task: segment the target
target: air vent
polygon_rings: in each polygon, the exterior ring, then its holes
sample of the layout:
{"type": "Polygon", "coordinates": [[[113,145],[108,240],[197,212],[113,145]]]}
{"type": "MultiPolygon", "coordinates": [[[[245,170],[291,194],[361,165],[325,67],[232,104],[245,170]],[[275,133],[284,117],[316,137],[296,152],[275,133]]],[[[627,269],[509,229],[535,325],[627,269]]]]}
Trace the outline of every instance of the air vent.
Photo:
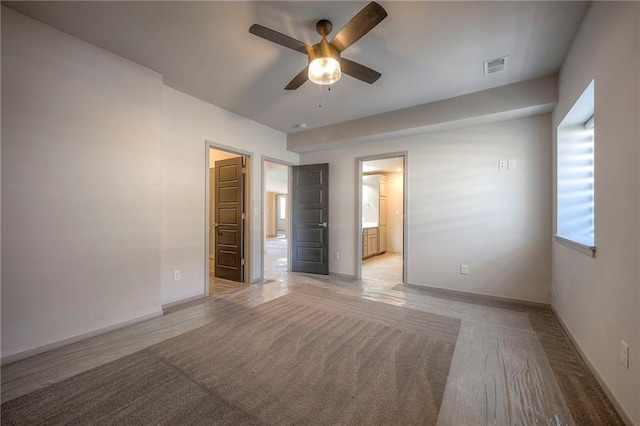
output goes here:
{"type": "Polygon", "coordinates": [[[507,66],[508,56],[504,56],[496,59],[489,60],[484,62],[484,74],[485,76],[505,71],[507,66]]]}

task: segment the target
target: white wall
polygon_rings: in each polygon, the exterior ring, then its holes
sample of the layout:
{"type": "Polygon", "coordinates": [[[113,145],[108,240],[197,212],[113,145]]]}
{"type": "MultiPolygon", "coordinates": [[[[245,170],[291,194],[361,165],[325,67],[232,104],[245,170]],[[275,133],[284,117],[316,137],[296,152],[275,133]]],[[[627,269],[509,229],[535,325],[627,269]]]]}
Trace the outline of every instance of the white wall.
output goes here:
{"type": "Polygon", "coordinates": [[[162,79],[160,75],[3,7],[2,14],[2,254],[2,358],[97,330],[160,312],[161,153],[162,79]]]}
{"type": "Polygon", "coordinates": [[[205,156],[205,145],[207,141],[249,153],[252,157],[250,174],[252,211],[250,219],[252,223],[251,278],[255,280],[261,278],[261,251],[260,242],[263,231],[262,202],[262,155],[278,160],[294,163],[298,163],[299,155],[286,150],[286,135],[277,131],[168,87],[163,89],[162,176],[162,303],[164,304],[204,294],[205,276],[205,182],[208,171],[205,156]],[[173,282],[173,270],[181,270],[181,281],[173,282]]]}
{"type": "Polygon", "coordinates": [[[436,133],[432,133],[342,148],[301,154],[301,163],[306,164],[330,162],[330,252],[339,251],[342,259],[330,261],[330,272],[354,276],[356,268],[356,215],[360,212],[357,203],[355,158],[408,150],[408,161],[406,165],[408,198],[407,202],[408,250],[404,257],[408,262],[408,283],[538,302],[549,302],[550,295],[551,167],[550,115],[537,116],[436,133]],[[499,159],[517,159],[517,170],[497,171],[499,159]],[[460,263],[469,264],[469,275],[459,275],[460,263]]]}
{"type": "MultiPolygon", "coordinates": [[[[2,262],[2,246],[1,242],[2,238],[1,233],[1,225],[2,221],[1,217],[2,205],[2,187],[1,183],[2,169],[1,165],[2,163],[1,158],[2,144],[1,140],[2,140],[1,130],[0,133],[0,320],[2,317],[2,312],[1,305],[2,307],[1,298],[2,276],[2,268],[1,270],[2,262]]],[[[1,64],[2,60],[0,56],[0,81],[2,80],[1,76],[2,70],[1,64]]],[[[1,128],[1,103],[0,101],[0,130],[1,128]]],[[[2,12],[2,7],[0,7],[0,19],[2,12]]],[[[0,85],[0,100],[1,98],[1,83],[0,85]]],[[[1,43],[1,30],[0,32],[0,45],[1,43]]],[[[1,330],[0,335],[1,337],[1,330]]],[[[1,351],[0,354],[1,357],[1,351]]]]}
{"type": "Polygon", "coordinates": [[[594,2],[587,15],[562,66],[559,81],[559,102],[553,114],[553,131],[592,79],[595,79],[595,113],[596,117],[595,138],[595,241],[597,248],[596,257],[592,258],[557,243],[553,243],[553,280],[555,289],[552,304],[595,370],[635,424],[640,424],[640,374],[638,352],[640,348],[640,277],[638,267],[640,234],[638,220],[640,216],[639,151],[640,130],[638,126],[640,94],[640,34],[640,7],[639,3],[594,2]],[[626,369],[618,360],[621,339],[630,344],[630,369],[626,369]]]}

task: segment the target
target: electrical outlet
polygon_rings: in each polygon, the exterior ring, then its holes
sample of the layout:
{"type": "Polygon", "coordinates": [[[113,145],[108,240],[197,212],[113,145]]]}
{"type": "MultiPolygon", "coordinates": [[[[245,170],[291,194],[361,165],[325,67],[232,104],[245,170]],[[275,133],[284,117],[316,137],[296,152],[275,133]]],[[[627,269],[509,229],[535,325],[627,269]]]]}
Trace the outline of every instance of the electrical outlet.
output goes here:
{"type": "Polygon", "coordinates": [[[499,170],[503,170],[507,169],[507,160],[499,160],[498,164],[498,168],[499,170]]]}
{"type": "Polygon", "coordinates": [[[627,343],[623,341],[621,341],[620,352],[620,361],[628,370],[629,366],[629,347],[627,343]]]}
{"type": "Polygon", "coordinates": [[[181,277],[181,272],[180,270],[177,270],[173,271],[173,280],[176,281],[180,281],[181,277]]]}
{"type": "Polygon", "coordinates": [[[337,251],[335,251],[334,254],[334,258],[335,260],[339,260],[340,258],[340,253],[337,251]]]}
{"type": "Polygon", "coordinates": [[[468,273],[468,265],[466,264],[461,264],[460,267],[460,274],[467,275],[468,273]]]}
{"type": "Polygon", "coordinates": [[[516,169],[516,159],[511,159],[509,160],[508,161],[508,169],[516,169]]]}

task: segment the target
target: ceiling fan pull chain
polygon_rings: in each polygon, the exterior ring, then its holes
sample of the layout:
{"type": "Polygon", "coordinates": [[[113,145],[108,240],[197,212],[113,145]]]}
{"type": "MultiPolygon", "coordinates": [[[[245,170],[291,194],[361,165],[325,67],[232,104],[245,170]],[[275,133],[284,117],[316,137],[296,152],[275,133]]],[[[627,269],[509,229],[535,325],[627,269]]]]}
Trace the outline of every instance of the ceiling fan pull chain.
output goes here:
{"type": "Polygon", "coordinates": [[[318,85],[318,107],[321,108],[322,106],[322,86],[318,85]]]}

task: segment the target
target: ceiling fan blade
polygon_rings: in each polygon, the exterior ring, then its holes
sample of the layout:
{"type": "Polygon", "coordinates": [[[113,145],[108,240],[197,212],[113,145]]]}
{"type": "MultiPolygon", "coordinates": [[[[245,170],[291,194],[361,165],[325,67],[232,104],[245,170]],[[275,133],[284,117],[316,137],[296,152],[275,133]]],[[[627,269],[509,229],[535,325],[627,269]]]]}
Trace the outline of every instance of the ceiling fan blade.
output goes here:
{"type": "Polygon", "coordinates": [[[291,80],[285,88],[285,90],[295,90],[308,80],[308,66],[307,66],[298,74],[291,80]]]}
{"type": "Polygon", "coordinates": [[[344,58],[340,59],[341,70],[342,72],[362,81],[371,84],[377,81],[381,77],[380,73],[376,71],[358,63],[349,60],[344,58]]]}
{"type": "Polygon", "coordinates": [[[339,52],[343,51],[362,37],[380,23],[383,19],[387,17],[387,12],[382,6],[375,2],[371,2],[357,14],[336,34],[331,43],[339,52]]]}
{"type": "Polygon", "coordinates": [[[307,54],[310,47],[298,40],[292,38],[286,35],[258,24],[254,24],[250,27],[249,32],[259,37],[280,45],[302,53],[307,54]]]}

